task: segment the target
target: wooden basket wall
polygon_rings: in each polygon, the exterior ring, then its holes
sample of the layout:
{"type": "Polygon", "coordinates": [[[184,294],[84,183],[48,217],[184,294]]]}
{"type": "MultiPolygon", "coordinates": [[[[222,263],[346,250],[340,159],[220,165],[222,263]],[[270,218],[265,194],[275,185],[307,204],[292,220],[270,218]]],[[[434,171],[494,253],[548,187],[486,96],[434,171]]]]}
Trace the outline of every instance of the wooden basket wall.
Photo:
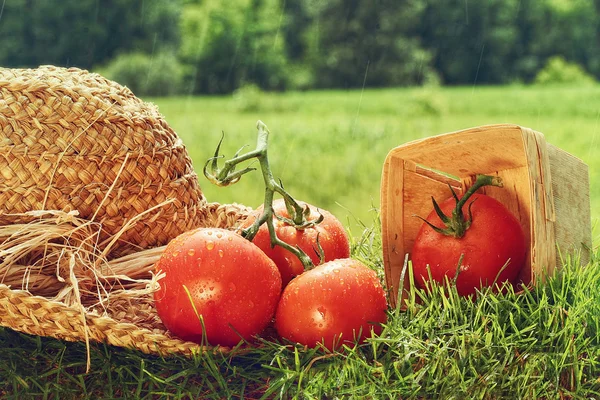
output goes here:
{"type": "Polygon", "coordinates": [[[482,192],[498,199],[519,219],[530,245],[526,264],[519,279],[527,285],[550,274],[560,265],[560,254],[576,252],[580,255],[583,263],[587,262],[591,245],[591,227],[588,168],[582,161],[547,142],[542,134],[527,128],[509,124],[478,127],[410,142],[390,150],[383,167],[381,190],[382,240],[386,281],[393,294],[391,300],[396,301],[400,288],[408,289],[408,279],[401,279],[406,254],[410,254],[417,233],[422,223],[415,215],[426,216],[431,210],[431,195],[440,201],[449,197],[448,183],[460,193],[472,184],[476,174],[498,175],[504,180],[504,188],[484,187],[482,192]]]}
{"type": "Polygon", "coordinates": [[[0,232],[6,232],[18,225],[21,234],[35,234],[34,226],[41,221],[52,224],[44,209],[63,217],[55,218],[57,224],[70,228],[70,217],[86,219],[99,231],[93,248],[103,261],[127,263],[132,254],[144,258],[145,264],[138,266],[134,276],[118,276],[113,283],[121,286],[118,296],[109,290],[101,307],[83,304],[78,298],[76,270],[82,271],[84,280],[94,275],[93,268],[78,266],[74,257],[65,274],[60,253],[53,280],[63,282],[71,301],[58,300],[52,296],[41,296],[27,286],[28,277],[47,256],[44,251],[36,251],[7,265],[12,249],[0,250],[0,266],[5,270],[0,276],[0,325],[22,332],[74,341],[99,341],[119,346],[136,348],[147,353],[188,353],[201,348],[196,344],[182,341],[170,335],[161,323],[153,306],[151,290],[141,290],[133,297],[128,297],[127,287],[133,283],[142,289],[153,283],[152,268],[164,245],[179,234],[197,227],[216,227],[232,229],[247,217],[251,209],[241,205],[208,203],[202,193],[185,146],[154,106],[139,99],[128,89],[99,75],[75,68],[46,66],[35,69],[0,69],[0,232]],[[15,274],[24,274],[21,285],[6,286],[6,278],[15,274]]]}

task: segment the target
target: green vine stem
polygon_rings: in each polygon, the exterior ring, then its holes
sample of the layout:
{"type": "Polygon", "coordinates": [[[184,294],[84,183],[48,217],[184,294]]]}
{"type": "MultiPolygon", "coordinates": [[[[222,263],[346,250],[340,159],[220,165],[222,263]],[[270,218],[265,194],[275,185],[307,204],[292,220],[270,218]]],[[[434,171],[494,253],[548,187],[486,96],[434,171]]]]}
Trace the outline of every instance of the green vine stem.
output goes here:
{"type": "Polygon", "coordinates": [[[444,224],[444,228],[437,227],[422,217],[417,216],[437,232],[441,234],[458,238],[462,238],[470,226],[472,221],[471,207],[473,202],[469,203],[468,210],[468,217],[465,219],[462,209],[470,197],[481,187],[491,185],[491,186],[504,187],[501,178],[497,176],[484,175],[478,174],[475,183],[465,192],[463,196],[459,199],[456,193],[450,185],[449,186],[456,203],[455,207],[452,212],[452,216],[445,215],[433,197],[431,197],[435,212],[444,224]]]}
{"type": "Polygon", "coordinates": [[[205,177],[214,184],[220,186],[227,186],[238,182],[243,175],[257,169],[250,166],[236,172],[237,165],[252,159],[256,159],[260,166],[265,186],[264,209],[261,215],[255,220],[253,224],[241,232],[242,236],[251,241],[258,232],[261,225],[266,223],[269,231],[272,246],[280,246],[289,251],[299,258],[306,270],[315,266],[308,255],[298,247],[291,246],[277,237],[272,217],[282,220],[298,229],[305,229],[320,223],[323,219],[322,215],[315,219],[309,221],[310,211],[308,206],[302,208],[288,192],[284,189],[282,184],[274,179],[270,166],[267,153],[268,141],[270,132],[265,124],[260,119],[257,123],[258,134],[256,148],[249,152],[239,155],[242,149],[238,150],[232,159],[225,161],[221,169],[218,165],[218,160],[223,157],[219,155],[221,145],[223,140],[223,135],[217,146],[214,156],[207,160],[203,170],[205,177]],[[283,198],[288,212],[291,218],[285,218],[276,214],[273,209],[273,200],[276,193],[283,198]]]}

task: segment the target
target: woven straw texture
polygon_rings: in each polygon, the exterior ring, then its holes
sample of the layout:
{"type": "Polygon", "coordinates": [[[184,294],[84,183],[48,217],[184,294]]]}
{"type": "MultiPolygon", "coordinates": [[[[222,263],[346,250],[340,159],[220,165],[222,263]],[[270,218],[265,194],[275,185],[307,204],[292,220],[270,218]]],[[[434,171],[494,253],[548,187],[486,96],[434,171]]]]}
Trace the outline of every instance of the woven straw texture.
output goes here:
{"type": "Polygon", "coordinates": [[[45,66],[35,69],[0,69],[0,325],[22,332],[73,341],[96,341],[158,354],[180,353],[185,354],[200,350],[200,345],[182,341],[170,335],[161,323],[153,305],[152,294],[159,278],[152,269],[165,245],[178,234],[199,227],[215,227],[233,229],[248,216],[251,210],[243,205],[208,203],[202,193],[190,159],[182,142],[153,105],[141,101],[130,90],[100,76],[80,69],[45,66]]]}
{"type": "Polygon", "coordinates": [[[67,69],[48,66],[35,69],[0,69],[0,223],[12,223],[10,214],[46,209],[68,211],[77,210],[81,217],[94,220],[102,225],[101,241],[117,233],[127,221],[168,199],[176,200],[148,214],[120,236],[120,241],[113,246],[115,252],[126,243],[141,248],[165,244],[176,235],[201,224],[206,216],[202,211],[206,201],[201,192],[195,172],[182,142],[154,106],[139,99],[128,89],[93,73],[73,68],[67,69]]]}

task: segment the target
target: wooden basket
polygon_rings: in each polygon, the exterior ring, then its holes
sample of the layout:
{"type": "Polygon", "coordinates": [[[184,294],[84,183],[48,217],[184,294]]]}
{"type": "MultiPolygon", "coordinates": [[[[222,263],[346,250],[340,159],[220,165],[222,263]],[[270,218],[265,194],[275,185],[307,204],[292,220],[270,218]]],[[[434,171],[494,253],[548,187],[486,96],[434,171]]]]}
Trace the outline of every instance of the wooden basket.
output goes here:
{"type": "Polygon", "coordinates": [[[153,275],[153,267],[166,243],[181,233],[197,227],[215,227],[233,229],[249,215],[251,209],[242,205],[209,203],[204,198],[187,152],[182,142],[154,106],[139,99],[128,89],[99,75],[75,68],[46,66],[35,69],[0,69],[0,325],[22,332],[74,341],[102,341],[113,345],[135,348],[144,352],[166,354],[173,352],[188,354],[201,348],[198,344],[185,342],[170,335],[160,321],[154,308],[152,295],[157,277],[153,275]],[[45,243],[33,245],[42,235],[49,235],[45,243]]]}
{"type": "Polygon", "coordinates": [[[432,209],[431,196],[441,201],[449,197],[448,183],[459,193],[472,184],[476,174],[498,175],[504,180],[504,188],[484,187],[481,191],[502,202],[519,219],[530,245],[526,262],[519,279],[527,285],[550,274],[560,265],[560,256],[575,252],[580,255],[582,264],[587,262],[591,245],[591,226],[588,167],[582,161],[562,150],[547,143],[541,133],[520,126],[504,124],[484,126],[413,141],[392,149],[387,156],[383,168],[381,190],[381,210],[383,253],[386,281],[392,293],[391,299],[395,304],[400,288],[408,289],[408,279],[401,279],[406,254],[410,254],[417,233],[422,223],[415,215],[426,217],[432,209]]]}

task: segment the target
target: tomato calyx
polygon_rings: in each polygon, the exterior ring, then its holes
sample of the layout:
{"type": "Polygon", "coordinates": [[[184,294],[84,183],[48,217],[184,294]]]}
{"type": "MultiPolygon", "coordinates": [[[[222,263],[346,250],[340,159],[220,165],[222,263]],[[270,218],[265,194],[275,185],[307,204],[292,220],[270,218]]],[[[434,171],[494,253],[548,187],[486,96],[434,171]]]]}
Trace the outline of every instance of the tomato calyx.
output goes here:
{"type": "Polygon", "coordinates": [[[265,186],[264,208],[262,214],[248,227],[240,232],[242,236],[251,242],[258,232],[261,225],[267,224],[272,247],[279,246],[289,251],[299,258],[305,269],[312,269],[314,265],[310,257],[298,246],[292,246],[277,237],[273,217],[300,230],[313,227],[323,221],[324,217],[320,212],[318,217],[311,219],[311,211],[308,205],[304,208],[285,190],[281,181],[277,182],[272,174],[267,153],[269,131],[266,125],[260,119],[257,123],[258,135],[256,149],[240,155],[244,147],[240,148],[235,154],[233,158],[226,161],[221,169],[218,165],[218,160],[224,157],[219,154],[224,135],[220,139],[213,157],[209,158],[205,164],[203,171],[205,176],[209,181],[218,186],[228,186],[239,181],[243,175],[257,169],[249,166],[236,172],[237,165],[254,158],[259,162],[265,186]],[[275,212],[273,206],[274,197],[277,192],[283,199],[290,218],[284,217],[275,212]]]}
{"type": "Polygon", "coordinates": [[[456,204],[451,216],[446,216],[432,195],[431,197],[434,209],[436,213],[444,225],[443,228],[437,227],[424,218],[417,216],[435,231],[441,234],[458,238],[463,237],[471,225],[472,219],[471,207],[474,201],[468,204],[467,217],[464,216],[463,207],[471,196],[480,188],[484,186],[492,186],[503,187],[502,179],[496,176],[477,174],[475,183],[467,190],[460,200],[453,188],[449,185],[452,195],[455,200],[456,204]]]}
{"type": "Polygon", "coordinates": [[[292,218],[287,218],[280,215],[274,212],[273,211],[273,215],[279,220],[287,224],[292,226],[298,230],[302,230],[314,227],[320,223],[324,220],[324,215],[319,212],[319,216],[317,218],[310,220],[311,210],[309,206],[310,205],[306,205],[301,214],[296,213],[296,211],[292,204],[285,201],[285,204],[289,215],[296,215],[292,218]]]}

